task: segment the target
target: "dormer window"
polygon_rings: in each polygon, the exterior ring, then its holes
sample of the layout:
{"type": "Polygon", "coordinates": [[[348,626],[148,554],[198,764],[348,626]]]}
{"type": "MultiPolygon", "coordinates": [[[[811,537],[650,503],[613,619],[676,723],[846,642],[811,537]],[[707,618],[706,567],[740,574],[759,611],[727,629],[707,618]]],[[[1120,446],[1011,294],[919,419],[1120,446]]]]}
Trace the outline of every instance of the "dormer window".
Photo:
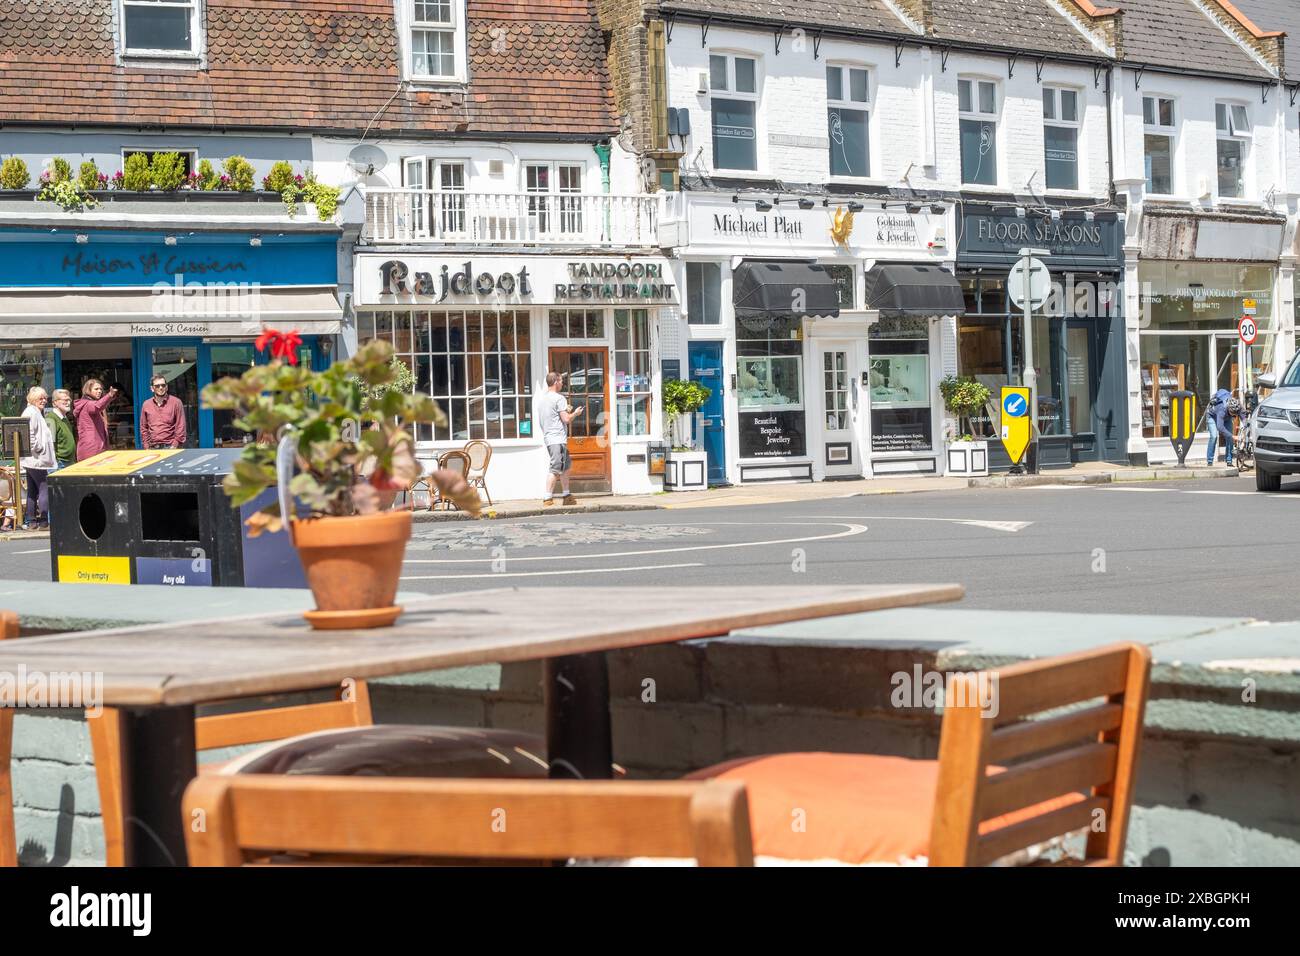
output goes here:
{"type": "Polygon", "coordinates": [[[129,56],[172,56],[195,57],[199,55],[198,39],[200,35],[199,10],[201,0],[121,0],[123,51],[129,56]]]}
{"type": "Polygon", "coordinates": [[[465,0],[405,0],[409,29],[409,72],[412,79],[436,81],[464,81],[466,77],[465,64],[466,37],[465,18],[465,0]]]}

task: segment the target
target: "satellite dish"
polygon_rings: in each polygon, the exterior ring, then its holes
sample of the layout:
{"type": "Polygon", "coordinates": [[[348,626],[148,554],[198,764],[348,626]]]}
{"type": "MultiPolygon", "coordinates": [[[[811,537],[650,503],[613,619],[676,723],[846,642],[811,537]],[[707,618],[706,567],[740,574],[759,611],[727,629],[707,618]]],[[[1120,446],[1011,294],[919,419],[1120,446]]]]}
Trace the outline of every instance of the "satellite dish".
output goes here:
{"type": "Polygon", "coordinates": [[[378,146],[363,144],[359,144],[348,153],[348,164],[356,172],[363,175],[372,175],[377,168],[382,168],[388,163],[388,158],[385,152],[378,146]]]}

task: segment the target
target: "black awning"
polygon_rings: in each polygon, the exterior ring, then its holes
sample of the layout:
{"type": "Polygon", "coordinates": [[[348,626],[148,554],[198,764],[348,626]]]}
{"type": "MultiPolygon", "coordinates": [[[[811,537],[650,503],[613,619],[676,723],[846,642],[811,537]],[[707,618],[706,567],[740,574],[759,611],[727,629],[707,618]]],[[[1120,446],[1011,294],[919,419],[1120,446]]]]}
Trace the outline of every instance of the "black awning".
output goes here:
{"type": "Polygon", "coordinates": [[[737,320],[750,328],[783,320],[798,319],[808,316],[833,317],[839,315],[839,294],[835,281],[823,267],[811,261],[771,260],[745,259],[733,272],[733,301],[737,320]]]}
{"type": "Polygon", "coordinates": [[[880,263],[870,269],[865,276],[866,291],[864,308],[879,311],[882,315],[909,316],[964,315],[965,311],[964,295],[957,278],[936,264],[880,263]]]}

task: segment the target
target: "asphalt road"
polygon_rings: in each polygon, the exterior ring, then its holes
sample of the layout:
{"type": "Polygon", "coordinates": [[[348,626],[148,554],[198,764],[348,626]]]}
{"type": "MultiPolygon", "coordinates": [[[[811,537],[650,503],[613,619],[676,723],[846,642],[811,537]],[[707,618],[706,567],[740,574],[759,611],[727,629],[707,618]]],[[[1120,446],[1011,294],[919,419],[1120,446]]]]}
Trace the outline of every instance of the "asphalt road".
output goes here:
{"type": "MultiPolygon", "coordinates": [[[[406,591],[445,592],[513,585],[582,584],[597,587],[620,584],[665,586],[734,584],[960,582],[967,588],[966,607],[995,609],[1251,616],[1272,620],[1300,619],[1296,588],[1297,546],[1300,541],[1300,482],[1287,482],[1279,494],[1259,494],[1247,478],[1086,486],[984,489],[841,498],[791,504],[549,516],[533,519],[419,524],[409,547],[401,587],[406,591]]],[[[48,543],[42,539],[0,544],[0,578],[49,581],[48,543]]]]}

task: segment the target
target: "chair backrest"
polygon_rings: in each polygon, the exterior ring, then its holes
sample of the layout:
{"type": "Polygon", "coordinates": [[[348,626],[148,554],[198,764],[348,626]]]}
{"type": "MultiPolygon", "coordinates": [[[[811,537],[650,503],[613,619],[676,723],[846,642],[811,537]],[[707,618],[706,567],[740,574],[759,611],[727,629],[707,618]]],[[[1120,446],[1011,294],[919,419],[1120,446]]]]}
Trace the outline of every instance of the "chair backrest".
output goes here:
{"type": "Polygon", "coordinates": [[[1143,645],[1126,643],[976,674],[955,675],[949,683],[941,734],[938,777],[930,843],[931,866],[984,865],[1009,854],[1086,827],[1085,864],[1121,865],[1150,675],[1150,651],[1143,645]],[[1011,814],[1016,817],[995,829],[980,825],[1011,814]],[[1033,715],[1062,708],[1067,711],[1033,719],[1033,715]]]}
{"type": "Polygon", "coordinates": [[[753,863],[746,791],[738,782],[445,780],[403,778],[211,775],[195,779],[186,790],[183,813],[188,821],[201,809],[206,823],[201,832],[185,829],[191,866],[233,866],[276,853],[363,854],[367,857],[538,860],[570,858],[693,857],[705,866],[749,866],[753,863]]]}
{"type": "Polygon", "coordinates": [[[463,450],[469,457],[469,468],[468,477],[480,478],[486,475],[492,454],[492,447],[487,441],[479,439],[470,441],[464,446],[463,450]]]}
{"type": "Polygon", "coordinates": [[[466,475],[470,468],[470,456],[463,451],[459,450],[454,450],[443,453],[438,460],[439,468],[456,471],[466,475]]]}
{"type": "MultiPolygon", "coordinates": [[[[355,681],[340,689],[337,701],[202,717],[195,721],[196,749],[200,751],[224,747],[263,743],[311,732],[371,725],[373,721],[367,683],[355,681]]],[[[99,717],[88,717],[105,836],[106,866],[122,866],[124,862],[124,828],[121,810],[121,784],[120,711],[105,707],[99,717]]]]}
{"type": "MultiPolygon", "coordinates": [[[[13,803],[11,767],[14,712],[13,708],[0,708],[0,867],[13,867],[17,865],[17,850],[13,803]]],[[[19,620],[16,612],[4,611],[0,613],[0,640],[17,637],[19,630],[19,620]]]]}

